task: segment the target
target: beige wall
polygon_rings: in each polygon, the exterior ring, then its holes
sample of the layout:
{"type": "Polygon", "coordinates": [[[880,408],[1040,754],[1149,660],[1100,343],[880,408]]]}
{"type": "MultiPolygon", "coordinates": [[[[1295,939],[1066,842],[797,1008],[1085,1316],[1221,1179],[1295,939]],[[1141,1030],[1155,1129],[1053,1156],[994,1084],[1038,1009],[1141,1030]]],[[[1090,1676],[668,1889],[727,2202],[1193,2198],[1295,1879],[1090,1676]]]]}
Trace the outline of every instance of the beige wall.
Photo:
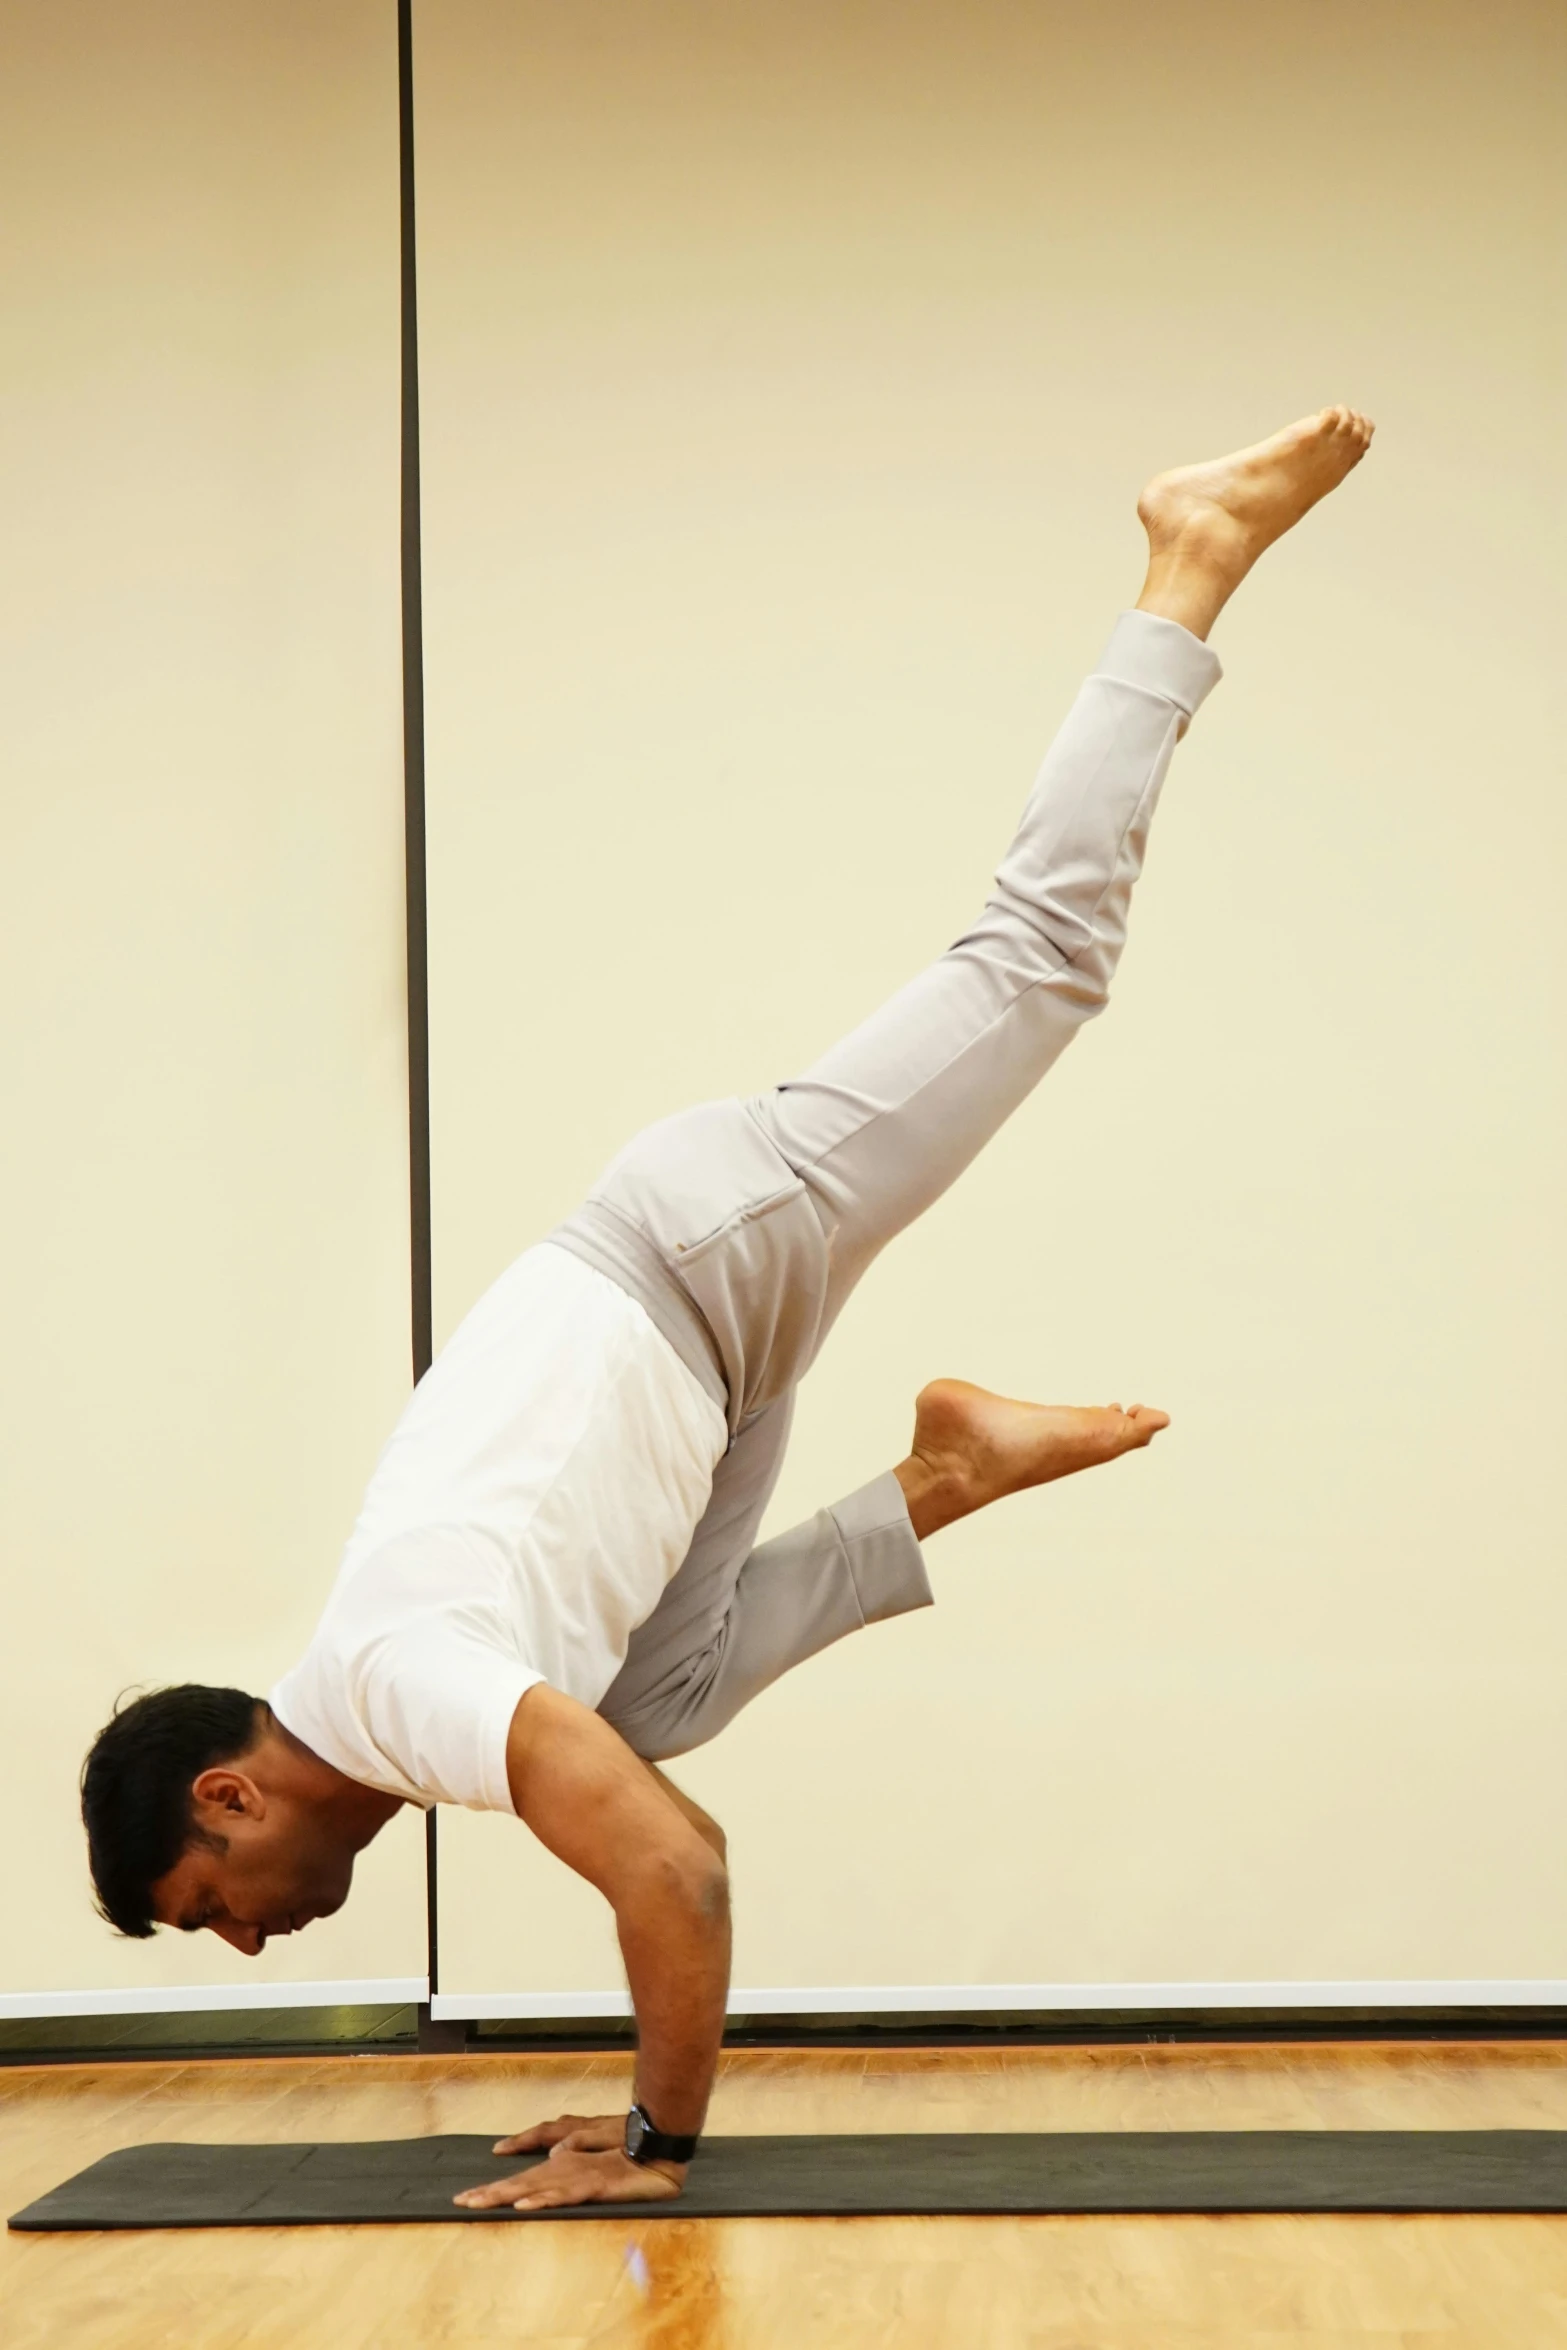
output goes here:
{"type": "MultiPolygon", "coordinates": [[[[1372,464],[1259,575],[1218,635],[1231,676],[1184,751],[1161,818],[1117,1004],[953,1197],[876,1269],[808,1386],[778,1524],[895,1458],[920,1380],[945,1370],[1046,1397],[1148,1396],[1176,1425],[1147,1459],[986,1515],[932,1546],[938,1610],[843,1647],[776,1690],[683,1774],[732,1830],[742,1984],[756,1986],[1561,1978],[1567,1891],[1554,1859],[1561,1757],[1564,1165],[1560,521],[1563,20],[1546,1],[1282,8],[816,5],[588,7],[444,0],[419,22],[439,1327],[564,1210],[627,1132],[678,1103],[784,1075],[950,938],[977,901],[1047,736],[1139,572],[1132,499],[1143,476],[1347,397],[1381,420],[1372,464]]],[[[443,1986],[498,1995],[582,1994],[619,1980],[598,1906],[502,1820],[443,1820],[443,1986]]]]}
{"type": "Polygon", "coordinates": [[[0,1035],[4,1053],[3,1559],[0,1738],[7,1792],[0,1843],[9,1910],[0,1993],[406,1976],[424,1968],[418,1824],[377,1846],[344,1918],[248,1963],[207,1936],[126,1946],[91,1916],[75,1802],[80,1757],[119,1689],[192,1676],[264,1688],[306,1639],[367,1471],[408,1381],[397,577],[396,31],[389,0],[212,7],[189,0],[13,0],[0,17],[0,219],[4,219],[0,781],[0,1035]]]}

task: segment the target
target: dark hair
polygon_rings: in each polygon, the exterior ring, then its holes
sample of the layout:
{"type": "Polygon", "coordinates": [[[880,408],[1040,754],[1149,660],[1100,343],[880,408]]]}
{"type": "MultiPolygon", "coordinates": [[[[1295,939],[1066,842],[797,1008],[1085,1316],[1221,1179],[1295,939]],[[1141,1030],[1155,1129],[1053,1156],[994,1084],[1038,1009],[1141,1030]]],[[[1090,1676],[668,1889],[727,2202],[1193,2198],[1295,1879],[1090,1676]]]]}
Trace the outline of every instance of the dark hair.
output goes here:
{"type": "Polygon", "coordinates": [[[261,1701],[239,1690],[185,1684],[120,1702],[88,1753],[81,1778],[81,1808],[99,1914],[125,1937],[144,1939],[153,1935],[152,1889],[194,1840],[222,1847],[194,1827],[192,1783],[205,1770],[244,1754],[256,1740],[261,1701]]]}

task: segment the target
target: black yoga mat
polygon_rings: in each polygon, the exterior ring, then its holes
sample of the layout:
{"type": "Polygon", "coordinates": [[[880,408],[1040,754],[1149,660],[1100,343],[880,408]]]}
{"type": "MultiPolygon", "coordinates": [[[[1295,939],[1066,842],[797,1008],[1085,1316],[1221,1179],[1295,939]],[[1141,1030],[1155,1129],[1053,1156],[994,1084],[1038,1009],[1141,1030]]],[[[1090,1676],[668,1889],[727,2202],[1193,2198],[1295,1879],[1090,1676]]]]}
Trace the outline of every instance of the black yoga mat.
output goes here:
{"type": "Polygon", "coordinates": [[[460,2212],[451,2194],[528,2165],[492,2154],[490,2137],[445,2136],[363,2143],[145,2145],[110,2154],[11,2218],[12,2229],[45,2230],[414,2222],[779,2215],[1567,2211],[1567,2131],[1252,2132],[731,2137],[705,2140],[680,2200],[594,2206],[540,2215],[460,2212]]]}

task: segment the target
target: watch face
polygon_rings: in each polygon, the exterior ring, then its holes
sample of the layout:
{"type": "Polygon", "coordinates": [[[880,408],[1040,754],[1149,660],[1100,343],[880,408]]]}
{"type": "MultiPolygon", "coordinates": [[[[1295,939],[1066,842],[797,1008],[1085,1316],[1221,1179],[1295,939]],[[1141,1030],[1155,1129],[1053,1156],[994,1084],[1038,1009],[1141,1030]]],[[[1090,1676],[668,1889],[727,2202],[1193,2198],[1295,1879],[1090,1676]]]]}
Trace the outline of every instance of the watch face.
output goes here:
{"type": "Polygon", "coordinates": [[[648,2125],[640,2108],[634,2106],[629,2113],[626,2127],[625,2152],[630,2159],[636,2159],[646,2138],[648,2125]]]}

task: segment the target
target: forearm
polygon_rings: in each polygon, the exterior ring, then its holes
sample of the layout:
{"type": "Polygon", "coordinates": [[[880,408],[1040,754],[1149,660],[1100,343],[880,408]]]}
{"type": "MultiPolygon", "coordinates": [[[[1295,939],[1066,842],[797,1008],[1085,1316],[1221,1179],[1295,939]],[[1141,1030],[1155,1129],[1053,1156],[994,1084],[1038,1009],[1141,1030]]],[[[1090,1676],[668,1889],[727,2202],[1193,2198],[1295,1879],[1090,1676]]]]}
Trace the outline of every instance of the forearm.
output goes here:
{"type": "Polygon", "coordinates": [[[617,1928],[638,2025],[637,2097],[659,2129],[677,2135],[696,2134],[703,2126],[722,2039],[730,1965],[731,1940],[727,1879],[717,1864],[693,1878],[688,1872],[658,1871],[617,1907],[617,1928]]]}

